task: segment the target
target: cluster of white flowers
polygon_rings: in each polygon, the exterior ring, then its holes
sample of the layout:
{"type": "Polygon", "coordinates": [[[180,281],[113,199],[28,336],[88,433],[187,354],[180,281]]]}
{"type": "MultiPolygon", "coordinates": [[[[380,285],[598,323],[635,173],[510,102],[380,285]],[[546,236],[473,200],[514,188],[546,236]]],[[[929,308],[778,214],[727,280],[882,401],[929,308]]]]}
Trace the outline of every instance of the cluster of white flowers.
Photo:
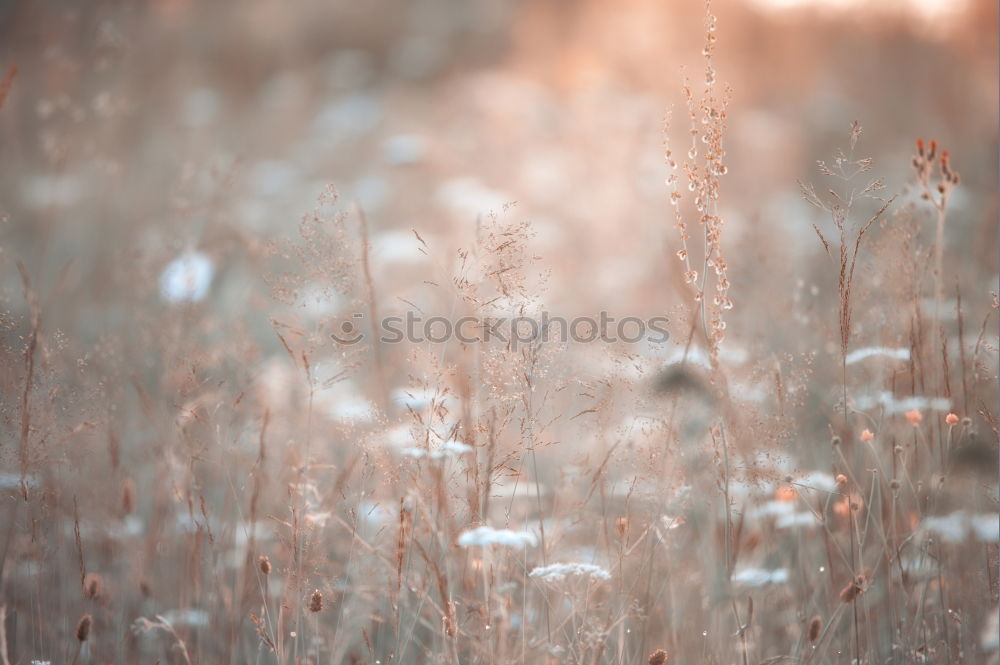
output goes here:
{"type": "Polygon", "coordinates": [[[330,414],[337,421],[350,424],[370,423],[377,417],[378,411],[374,404],[367,399],[355,397],[341,397],[337,396],[330,407],[330,414]]]}
{"type": "Polygon", "coordinates": [[[816,515],[808,511],[800,511],[796,509],[797,504],[793,502],[773,500],[767,502],[748,511],[747,516],[752,519],[774,519],[775,528],[784,529],[803,527],[812,527],[820,524],[816,515]]]}
{"type": "Polygon", "coordinates": [[[214,266],[210,258],[202,252],[190,251],[179,256],[170,263],[161,274],[159,280],[160,296],[168,303],[198,302],[206,297],[214,275],[214,266]]]}
{"type": "Polygon", "coordinates": [[[865,347],[849,352],[845,359],[847,364],[853,364],[874,356],[882,356],[888,359],[899,360],[910,360],[910,348],[865,347]]]}
{"type": "Polygon", "coordinates": [[[951,399],[944,397],[925,397],[915,396],[897,400],[890,391],[881,391],[873,395],[862,395],[857,398],[857,405],[859,409],[871,409],[879,406],[885,409],[887,415],[901,414],[914,409],[940,411],[949,411],[952,406],[951,399]]]}
{"type": "Polygon", "coordinates": [[[779,569],[746,568],[734,573],[732,577],[732,581],[739,584],[754,587],[764,586],[768,584],[779,584],[787,582],[790,576],[788,570],[783,568],[779,569]]]}
{"type": "Polygon", "coordinates": [[[187,608],[168,610],[158,617],[166,623],[172,626],[208,626],[210,617],[208,612],[202,609],[187,608]]]}
{"type": "Polygon", "coordinates": [[[798,511],[779,517],[774,524],[777,529],[786,529],[802,527],[805,528],[819,526],[821,523],[813,513],[806,511],[798,511]]]}
{"type": "Polygon", "coordinates": [[[487,526],[481,526],[462,533],[458,539],[458,544],[463,547],[496,545],[522,548],[537,545],[537,539],[533,533],[526,531],[514,531],[507,529],[497,529],[487,526]]]}
{"type": "Polygon", "coordinates": [[[431,460],[437,461],[449,458],[456,458],[466,453],[472,452],[474,449],[467,444],[455,441],[447,441],[438,448],[430,450],[416,447],[411,447],[405,448],[401,451],[403,455],[417,459],[427,458],[431,460]]]}
{"type": "Polygon", "coordinates": [[[583,563],[556,563],[533,569],[528,577],[548,582],[560,582],[565,580],[569,577],[582,578],[589,578],[593,580],[610,580],[612,575],[598,565],[583,563]]]}
{"type": "Polygon", "coordinates": [[[442,407],[448,411],[455,411],[459,406],[459,399],[454,395],[444,391],[424,387],[410,388],[402,387],[394,390],[391,398],[393,403],[404,409],[408,408],[417,411],[423,410],[432,404],[442,407]]]}
{"type": "Polygon", "coordinates": [[[975,514],[960,510],[947,515],[926,517],[920,525],[927,533],[936,535],[946,542],[959,543],[963,542],[970,536],[981,542],[1000,542],[1000,516],[995,513],[985,513],[975,514]]]}
{"type": "Polygon", "coordinates": [[[821,471],[813,471],[797,477],[793,476],[793,481],[797,486],[801,486],[802,489],[810,489],[831,492],[835,491],[837,487],[837,482],[834,476],[828,473],[821,471]]]}

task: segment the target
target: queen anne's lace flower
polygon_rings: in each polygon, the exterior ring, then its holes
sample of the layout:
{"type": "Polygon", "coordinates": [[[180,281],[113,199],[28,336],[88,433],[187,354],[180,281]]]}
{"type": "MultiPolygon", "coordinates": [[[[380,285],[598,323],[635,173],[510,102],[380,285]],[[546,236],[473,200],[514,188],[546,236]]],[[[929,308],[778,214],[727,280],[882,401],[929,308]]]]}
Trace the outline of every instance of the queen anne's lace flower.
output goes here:
{"type": "Polygon", "coordinates": [[[747,586],[756,587],[764,586],[768,584],[780,584],[789,581],[789,574],[788,570],[783,568],[777,569],[749,568],[745,568],[733,574],[732,579],[734,583],[742,584],[747,586]]]}
{"type": "Polygon", "coordinates": [[[537,539],[533,533],[525,531],[514,531],[507,529],[494,529],[488,526],[482,526],[463,532],[458,539],[458,544],[463,547],[497,545],[508,547],[525,547],[537,545],[537,539]]]}
{"type": "Polygon", "coordinates": [[[557,563],[536,568],[530,573],[529,577],[548,582],[561,582],[571,577],[576,578],[589,578],[596,581],[610,580],[612,575],[598,565],[583,563],[557,563]]]}
{"type": "Polygon", "coordinates": [[[447,441],[438,448],[428,450],[423,448],[413,447],[405,448],[401,451],[403,455],[417,459],[427,458],[436,461],[451,458],[455,458],[469,452],[473,452],[473,448],[467,444],[455,441],[447,441]]]}
{"type": "Polygon", "coordinates": [[[160,275],[159,286],[161,297],[169,303],[198,302],[206,297],[214,275],[214,266],[210,258],[202,252],[192,251],[180,255],[171,262],[160,275]]]}

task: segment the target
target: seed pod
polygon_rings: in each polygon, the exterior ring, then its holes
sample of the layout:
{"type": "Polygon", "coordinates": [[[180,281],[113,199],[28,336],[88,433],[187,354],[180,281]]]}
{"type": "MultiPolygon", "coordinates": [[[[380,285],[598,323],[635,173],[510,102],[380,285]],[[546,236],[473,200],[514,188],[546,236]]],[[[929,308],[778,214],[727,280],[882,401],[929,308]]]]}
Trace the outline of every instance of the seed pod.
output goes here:
{"type": "Polygon", "coordinates": [[[84,614],[78,622],[76,629],[76,637],[81,643],[87,641],[89,637],[92,625],[92,617],[88,614],[84,614]]]}
{"type": "Polygon", "coordinates": [[[103,588],[103,580],[100,575],[93,573],[88,573],[84,579],[84,591],[87,598],[96,599],[101,595],[103,588]]]}
{"type": "Polygon", "coordinates": [[[863,575],[859,575],[846,586],[840,593],[841,600],[846,603],[854,601],[864,590],[865,577],[863,575]]]}
{"type": "Polygon", "coordinates": [[[321,592],[317,589],[311,595],[308,607],[309,611],[313,613],[319,613],[323,608],[323,598],[321,592]]]}
{"type": "Polygon", "coordinates": [[[668,653],[663,649],[657,649],[649,656],[648,661],[648,665],[663,665],[667,662],[668,658],[668,653]]]}
{"type": "Polygon", "coordinates": [[[816,614],[810,621],[808,628],[808,638],[810,642],[815,642],[819,637],[822,626],[822,621],[820,616],[816,614]]]}

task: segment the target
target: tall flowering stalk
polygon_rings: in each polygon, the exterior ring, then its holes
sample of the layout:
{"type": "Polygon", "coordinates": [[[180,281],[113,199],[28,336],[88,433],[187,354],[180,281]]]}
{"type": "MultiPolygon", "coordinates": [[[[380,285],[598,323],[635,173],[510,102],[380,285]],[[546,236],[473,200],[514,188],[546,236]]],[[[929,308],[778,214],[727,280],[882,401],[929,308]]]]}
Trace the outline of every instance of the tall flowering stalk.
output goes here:
{"type": "Polygon", "coordinates": [[[847,381],[847,359],[849,343],[853,325],[852,316],[852,292],[857,262],[863,239],[874,223],[881,219],[895,197],[884,199],[878,195],[885,187],[883,178],[873,178],[860,191],[851,185],[859,175],[870,172],[873,162],[871,158],[855,158],[854,151],[862,132],[860,124],[856,121],[851,124],[848,154],[839,149],[835,152],[831,166],[821,160],[817,162],[820,173],[843,184],[844,191],[840,193],[828,187],[826,196],[822,199],[813,185],[799,182],[802,194],[807,202],[829,213],[836,233],[833,241],[829,240],[817,224],[812,225],[828,255],[835,261],[838,268],[839,314],[839,336],[841,355],[844,424],[848,419],[847,381]],[[864,199],[872,200],[879,204],[877,211],[857,226],[850,223],[855,204],[864,199]]]}
{"type": "MultiPolygon", "coordinates": [[[[714,363],[726,326],[722,313],[733,307],[728,292],[730,285],[727,274],[728,265],[722,250],[722,234],[724,222],[718,207],[721,177],[727,173],[723,140],[726,128],[727,108],[732,96],[732,89],[726,85],[720,94],[717,88],[713,57],[716,40],[716,17],[712,14],[710,3],[706,3],[706,40],[702,53],[705,63],[704,86],[699,96],[695,95],[691,81],[685,80],[684,90],[690,123],[690,146],[683,161],[678,162],[673,153],[669,139],[665,139],[665,159],[671,170],[666,182],[671,191],[670,202],[674,206],[675,224],[679,232],[681,247],[675,254],[684,263],[686,283],[693,286],[695,299],[711,356],[714,363]],[[687,180],[686,190],[692,195],[698,222],[703,231],[702,262],[700,270],[692,264],[689,229],[681,203],[685,199],[680,187],[681,180],[687,180]]],[[[669,129],[670,119],[668,115],[665,129],[669,129]]]]}

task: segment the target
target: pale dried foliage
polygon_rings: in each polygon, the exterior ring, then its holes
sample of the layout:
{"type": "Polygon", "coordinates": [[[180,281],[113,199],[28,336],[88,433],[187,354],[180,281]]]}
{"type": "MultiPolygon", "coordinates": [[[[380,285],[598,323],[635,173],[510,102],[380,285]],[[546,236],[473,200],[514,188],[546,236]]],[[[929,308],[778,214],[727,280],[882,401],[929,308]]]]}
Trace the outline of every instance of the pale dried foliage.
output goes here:
{"type": "MultiPolygon", "coordinates": [[[[738,279],[756,251],[729,244],[723,210],[732,91],[715,79],[716,19],[707,7],[703,83],[684,83],[690,143],[679,157],[666,141],[667,192],[676,230],[657,222],[670,251],[658,260],[686,295],[678,305],[663,287],[650,308],[668,312],[673,339],[664,347],[565,344],[538,336],[525,342],[380,344],[371,335],[377,317],[409,311],[447,317],[538,316],[562,277],[538,247],[535,229],[513,204],[485,212],[454,239],[412,228],[403,235],[421,263],[386,270],[365,214],[330,188],[284,237],[207,231],[198,241],[220,270],[205,300],[169,304],[149,297],[157,270],[175,255],[153,242],[122,256],[99,298],[123,305],[112,321],[91,313],[72,331],[48,324],[72,299],[62,294],[71,267],[54,279],[38,265],[0,254],[0,267],[18,280],[2,297],[0,499],[0,663],[97,663],[450,664],[995,663],[997,594],[997,296],[982,289],[983,266],[945,248],[943,230],[960,182],[951,157],[919,142],[913,183],[894,196],[870,158],[856,156],[862,126],[845,122],[847,147],[819,165],[821,185],[801,184],[802,196],[825,216],[815,221],[816,266],[789,294],[761,293],[738,279]],[[761,319],[777,329],[773,346],[740,328],[761,319]],[[347,329],[366,333],[363,344],[337,342],[347,329]]],[[[0,86],[0,104],[10,91],[13,70],[0,86]]],[[[763,248],[784,239],[749,239],[763,248]]]]}

